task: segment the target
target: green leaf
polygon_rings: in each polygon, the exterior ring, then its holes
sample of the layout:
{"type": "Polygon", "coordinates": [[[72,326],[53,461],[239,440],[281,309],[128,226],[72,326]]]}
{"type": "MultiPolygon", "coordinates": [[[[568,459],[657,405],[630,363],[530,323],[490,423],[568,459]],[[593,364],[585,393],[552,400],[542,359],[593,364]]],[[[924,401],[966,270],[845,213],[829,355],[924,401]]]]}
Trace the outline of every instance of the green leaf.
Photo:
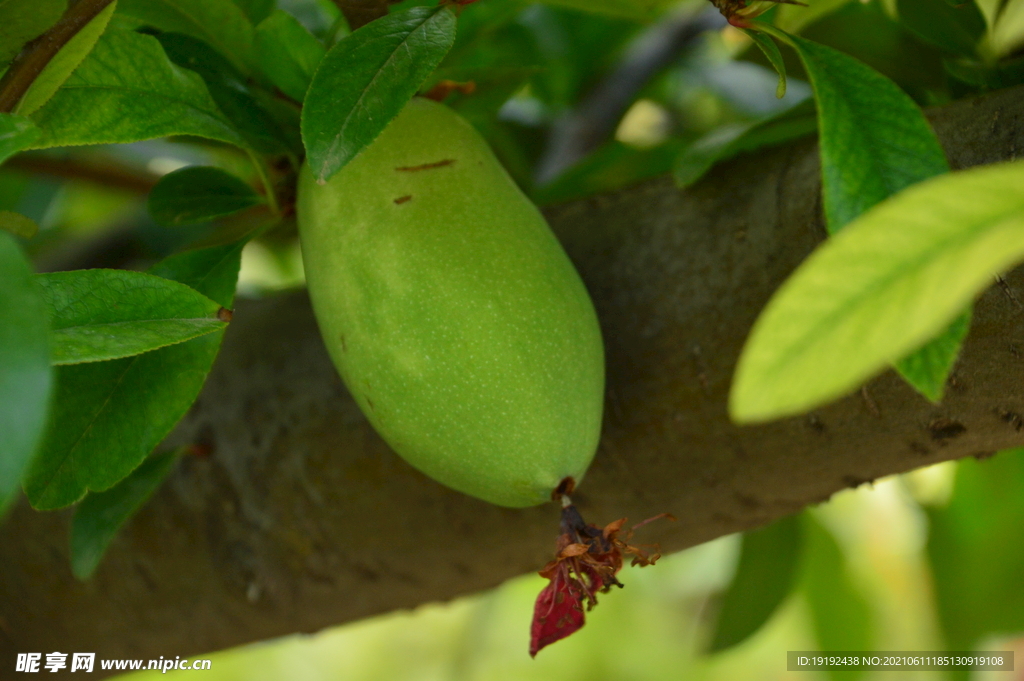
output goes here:
{"type": "Polygon", "coordinates": [[[922,40],[944,51],[959,55],[975,56],[978,43],[986,32],[986,23],[983,15],[973,0],[964,0],[955,4],[941,0],[897,0],[897,9],[901,23],[922,40]]]}
{"type": "Polygon", "coordinates": [[[120,0],[119,14],[124,14],[138,19],[162,31],[188,34],[207,43],[231,61],[233,65],[247,75],[255,70],[254,30],[252,24],[241,8],[231,0],[120,0]]]}
{"type": "Polygon", "coordinates": [[[999,4],[998,18],[991,32],[990,41],[993,50],[997,56],[1009,55],[1017,50],[1024,42],[1024,0],[1007,0],[999,4]]]}
{"type": "Polygon", "coordinates": [[[108,143],[124,143],[174,135],[192,135],[244,146],[244,142],[215,104],[199,75],[171,64],[156,38],[132,32],[111,30],[102,36],[93,51],[65,83],[55,96],[31,117],[43,132],[33,148],[108,143]]]}
{"type": "Polygon", "coordinates": [[[738,363],[730,397],[730,413],[736,422],[755,422],[803,412],[849,392],[893,362],[902,358],[952,322],[978,293],[991,283],[993,276],[1024,258],[1024,162],[1011,162],[941,176],[909,188],[872,209],[819,247],[776,292],[755,324],[738,363]]]}
{"type": "Polygon", "coordinates": [[[824,17],[840,9],[853,0],[802,0],[808,6],[781,4],[776,12],[774,22],[777,27],[789,33],[799,33],[804,27],[809,26],[824,17]]]}
{"type": "Polygon", "coordinates": [[[317,66],[326,53],[323,45],[291,15],[281,10],[276,10],[256,27],[257,58],[262,71],[280,91],[297,102],[302,102],[317,66]]]}
{"type": "Polygon", "coordinates": [[[0,113],[0,164],[14,154],[31,146],[40,136],[40,131],[31,119],[6,113],[0,113]]]}
{"type": "Polygon", "coordinates": [[[255,25],[266,19],[274,11],[276,0],[234,0],[235,4],[241,8],[251,23],[255,25]]]}
{"type": "Polygon", "coordinates": [[[217,318],[221,306],[188,286],[151,274],[121,270],[92,269],[38,275],[37,280],[49,309],[53,336],[52,364],[61,365],[110,360],[139,354],[192,339],[224,328],[226,323],[217,318]]]}
{"type": "Polygon", "coordinates": [[[248,148],[264,154],[280,154],[288,151],[288,143],[283,131],[255,97],[244,76],[232,64],[206,43],[187,34],[167,32],[156,35],[170,60],[178,66],[192,70],[202,78],[218,107],[246,141],[248,148]]]}
{"type": "Polygon", "coordinates": [[[218,168],[206,166],[193,166],[176,170],[162,177],[149,195],[148,204],[149,211],[154,220],[163,225],[184,225],[200,223],[235,213],[262,203],[261,197],[243,180],[218,168]]]}
{"type": "Polygon", "coordinates": [[[636,21],[649,21],[656,18],[673,4],[673,0],[543,0],[545,4],[569,8],[598,14],[602,14],[629,19],[636,21]]]}
{"type": "Polygon", "coordinates": [[[677,158],[673,167],[673,176],[680,187],[692,186],[716,163],[746,152],[752,151],[763,147],[776,145],[806,136],[815,132],[817,128],[817,120],[813,101],[806,100],[765,120],[748,123],[723,125],[688,146],[677,158]]]}
{"type": "MultiPolygon", "coordinates": [[[[162,441],[195,400],[218,351],[223,334],[222,330],[199,338],[132,357],[111,361],[58,367],[53,416],[42,447],[24,479],[24,488],[31,504],[38,509],[62,508],[79,500],[88,490],[103,491],[127,476],[162,441]]],[[[158,264],[150,273],[168,277],[191,287],[227,308],[231,304],[244,242],[181,253],[158,264]]]]}
{"type": "Polygon", "coordinates": [[[779,48],[771,37],[755,30],[745,29],[744,31],[754,42],[760,49],[773,67],[779,75],[779,81],[777,86],[776,95],[778,99],[782,99],[785,95],[787,87],[786,74],[786,68],[779,48]]]}
{"type": "Polygon", "coordinates": [[[969,309],[957,317],[944,333],[927,343],[917,351],[896,362],[894,366],[903,377],[922,394],[933,402],[939,402],[943,396],[948,377],[970,328],[971,310],[969,309]]]}
{"type": "MultiPolygon", "coordinates": [[[[920,181],[948,172],[949,166],[941,146],[919,108],[897,85],[859,61],[832,49],[801,38],[787,36],[803,61],[814,89],[819,119],[819,143],[823,180],[823,195],[828,231],[833,234],[866,210],[904,188],[920,181]]],[[[957,355],[962,339],[953,330],[945,329],[932,341],[937,347],[921,347],[922,357],[909,359],[907,364],[918,370],[902,376],[919,392],[930,398],[935,394],[934,385],[945,386],[948,369],[957,355]],[[946,364],[935,363],[928,358],[953,353],[946,364]],[[928,367],[940,373],[922,374],[928,367]]]]}
{"type": "Polygon", "coordinates": [[[927,550],[930,561],[940,625],[949,650],[973,650],[988,635],[1021,632],[1024,628],[1024,591],[1020,587],[1020,577],[1024,572],[1024,549],[1019,538],[1024,518],[1024,449],[1002,451],[993,458],[978,461],[968,458],[958,461],[953,493],[946,508],[928,509],[930,527],[927,550]]]}
{"type": "Polygon", "coordinates": [[[778,521],[768,527],[744,533],[738,567],[728,591],[724,594],[718,619],[709,652],[716,652],[741,643],[760,629],[770,618],[792,589],[801,551],[801,516],[791,516],[778,521]]]}
{"type": "Polygon", "coordinates": [[[828,229],[833,234],[869,208],[893,194],[917,182],[947,172],[949,167],[943,150],[920,109],[897,85],[861,62],[831,48],[794,36],[789,36],[805,66],[815,93],[819,120],[819,134],[823,181],[823,196],[828,229]]]}
{"type": "Polygon", "coordinates": [[[5,210],[0,210],[0,229],[19,237],[26,239],[32,238],[38,232],[38,225],[31,219],[19,213],[5,210]]]}
{"type": "Polygon", "coordinates": [[[127,477],[106,491],[88,494],[78,506],[72,519],[70,533],[70,560],[73,575],[80,580],[87,580],[93,575],[111,541],[121,527],[149,498],[171,471],[181,451],[175,450],[147,458],[140,466],[127,477]]]}
{"type": "Polygon", "coordinates": [[[26,43],[42,34],[60,19],[67,7],[67,0],[0,0],[0,71],[4,68],[18,53],[26,43]]]}
{"type": "Polygon", "coordinates": [[[107,26],[118,1],[114,0],[110,4],[83,27],[67,42],[40,72],[15,108],[14,113],[26,116],[31,115],[49,100],[92,50],[107,26]]]}
{"type": "MultiPolygon", "coordinates": [[[[809,513],[803,513],[805,545],[801,577],[801,587],[810,608],[815,636],[820,650],[861,651],[872,650],[872,614],[866,598],[850,576],[845,558],[840,547],[829,531],[809,513]]],[[[864,672],[844,670],[838,673],[830,673],[831,677],[838,680],[862,677],[864,672]]]]}
{"type": "Polygon", "coordinates": [[[319,181],[325,181],[369,145],[405,105],[440,62],[454,43],[457,18],[448,7],[415,7],[373,21],[338,42],[321,61],[306,96],[301,122],[302,137],[308,154],[308,161],[319,181]]]}
{"type": "Polygon", "coordinates": [[[31,268],[14,237],[0,231],[0,316],[0,427],[0,515],[8,507],[44,431],[52,385],[52,370],[50,366],[49,332],[46,310],[32,276],[31,268]]]}

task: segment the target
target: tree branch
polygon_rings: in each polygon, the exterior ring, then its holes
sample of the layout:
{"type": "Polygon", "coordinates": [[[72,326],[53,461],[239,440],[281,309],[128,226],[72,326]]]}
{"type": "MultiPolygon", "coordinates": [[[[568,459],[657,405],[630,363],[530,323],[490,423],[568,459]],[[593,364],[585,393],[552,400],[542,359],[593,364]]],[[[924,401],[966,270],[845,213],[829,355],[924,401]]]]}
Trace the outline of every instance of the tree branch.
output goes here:
{"type": "Polygon", "coordinates": [[[32,152],[15,155],[4,164],[4,170],[14,170],[72,180],[81,180],[112,188],[140,194],[148,194],[158,181],[160,176],[142,167],[127,164],[107,155],[97,155],[93,158],[85,157],[72,157],[62,158],[32,152]]]}
{"type": "Polygon", "coordinates": [[[72,0],[63,16],[56,24],[40,36],[27,44],[11,64],[8,70],[0,80],[0,112],[11,113],[34,81],[65,44],[111,3],[113,0],[72,0]]]}
{"type": "MultiPolygon", "coordinates": [[[[91,583],[75,583],[66,558],[68,513],[36,513],[21,503],[0,530],[0,660],[9,665],[17,651],[95,651],[102,657],[186,656],[330,625],[492,587],[505,579],[541,568],[553,550],[559,513],[554,505],[522,510],[501,509],[442,488],[395,457],[366,423],[331,367],[303,292],[238,305],[220,357],[198,403],[167,444],[203,442],[213,448],[210,457],[189,457],[118,538],[91,583]]],[[[725,403],[734,364],[751,325],[771,293],[823,238],[817,153],[811,141],[724,163],[694,187],[680,192],[666,177],[550,210],[549,217],[593,294],[607,344],[608,386],[604,431],[597,458],[574,498],[586,517],[599,525],[625,515],[636,520],[668,510],[680,520],[642,529],[644,541],[659,541],[667,553],[771,521],[864,482],[932,463],[1024,444],[1024,338],[1020,307],[998,285],[979,298],[970,334],[943,405],[931,405],[888,371],[860,392],[808,415],[755,427],[736,427],[727,420],[725,403]]],[[[956,168],[1011,158],[1024,146],[1024,87],[939,109],[932,118],[956,168]]],[[[1007,274],[1006,284],[1018,299],[1024,296],[1024,269],[1007,274]]]]}

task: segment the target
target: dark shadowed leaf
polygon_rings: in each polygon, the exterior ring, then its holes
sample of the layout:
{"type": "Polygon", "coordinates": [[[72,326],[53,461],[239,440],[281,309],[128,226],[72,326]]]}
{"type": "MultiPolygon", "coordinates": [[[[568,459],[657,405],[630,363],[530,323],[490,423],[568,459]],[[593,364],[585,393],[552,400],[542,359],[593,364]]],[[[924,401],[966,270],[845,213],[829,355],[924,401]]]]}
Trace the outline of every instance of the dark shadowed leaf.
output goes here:
{"type": "Polygon", "coordinates": [[[30,218],[19,213],[5,210],[0,210],[0,229],[24,239],[31,239],[38,231],[38,225],[30,218]]]}
{"type": "Polygon", "coordinates": [[[1024,630],[1024,591],[1020,587],[1020,578],[1024,571],[1024,547],[1019,539],[1024,520],[1024,448],[1001,452],[991,459],[977,461],[967,458],[958,462],[953,494],[946,508],[928,509],[930,529],[927,550],[930,559],[940,623],[948,650],[973,650],[987,635],[1014,633],[1024,630]]]}
{"type": "Polygon", "coordinates": [[[89,493],[77,507],[71,523],[70,540],[70,559],[72,572],[77,579],[86,580],[92,576],[109,544],[123,524],[143,505],[171,471],[179,455],[180,451],[171,451],[147,458],[140,466],[127,477],[106,491],[89,493]]]}
{"type": "Polygon", "coordinates": [[[181,33],[166,32],[156,35],[170,60],[178,66],[194,71],[203,79],[213,99],[232,125],[246,141],[248,148],[264,154],[279,154],[289,151],[289,143],[283,130],[257,99],[243,74],[213,48],[200,39],[181,33]]]}
{"type": "Polygon", "coordinates": [[[60,365],[102,361],[132,356],[195,338],[224,328],[227,323],[217,318],[221,306],[188,286],[151,274],[121,270],[91,269],[38,275],[37,280],[50,314],[52,333],[52,364],[60,365]]]}
{"type": "Polygon", "coordinates": [[[232,214],[262,203],[261,197],[246,183],[239,178],[218,168],[206,166],[193,166],[174,171],[164,176],[151,191],[148,201],[149,212],[156,222],[168,226],[195,224],[232,214]]]}
{"type": "MultiPolygon", "coordinates": [[[[52,418],[42,448],[25,477],[24,486],[31,504],[40,509],[64,507],[78,501],[88,490],[101,491],[111,487],[134,470],[166,436],[196,398],[217,353],[223,335],[222,331],[133,357],[104,362],[59,367],[52,418]]],[[[154,267],[152,273],[184,283],[227,308],[231,306],[244,241],[175,255],[154,267]]]]}
{"type": "Polygon", "coordinates": [[[692,143],[676,159],[673,168],[673,174],[678,185],[684,187],[694,184],[716,163],[746,152],[769,146],[777,145],[812,134],[817,130],[817,119],[813,100],[806,100],[795,106],[767,119],[756,122],[724,125],[692,143]]]}
{"type": "Polygon", "coordinates": [[[0,361],[0,515],[8,507],[36,449],[45,426],[52,382],[48,325],[46,310],[32,276],[31,268],[14,237],[0,230],[0,361]]]}
{"type": "Polygon", "coordinates": [[[731,584],[723,596],[717,623],[709,650],[713,652],[725,649],[740,643],[759,630],[771,617],[792,589],[801,553],[801,533],[802,519],[799,515],[785,518],[765,528],[746,532],[743,536],[738,566],[731,584]]]}
{"type": "Polygon", "coordinates": [[[0,69],[6,66],[18,53],[24,44],[40,35],[60,19],[67,6],[67,0],[0,0],[0,69]]]}
{"type": "Polygon", "coordinates": [[[156,38],[129,31],[110,30],[102,36],[91,53],[48,103],[31,117],[42,131],[41,137],[32,146],[36,148],[89,144],[131,142],[173,135],[192,135],[243,146],[242,139],[211,98],[202,80],[197,74],[171,64],[156,38]]]}
{"type": "Polygon", "coordinates": [[[738,364],[730,396],[730,414],[739,422],[754,422],[799,413],[843,395],[903,357],[953,322],[976,295],[993,283],[994,276],[1024,258],[1024,161],[981,167],[938,177],[907,189],[864,214],[819,247],[776,292],[753,327],[738,364]]]}
{"type": "Polygon", "coordinates": [[[898,0],[897,9],[901,23],[920,38],[946,52],[967,56],[975,56],[977,44],[986,31],[986,23],[983,15],[973,0],[959,0],[955,3],[942,0],[898,0]]]}
{"type": "Polygon", "coordinates": [[[254,70],[255,61],[253,24],[239,6],[231,0],[119,0],[118,13],[128,15],[160,30],[188,34],[209,44],[238,68],[247,74],[254,70]]]}
{"type": "Polygon", "coordinates": [[[29,116],[47,102],[81,63],[91,51],[106,28],[117,4],[115,0],[74,35],[46,65],[36,77],[15,108],[13,112],[19,115],[29,116]]]}
{"type": "Polygon", "coordinates": [[[4,162],[12,155],[31,146],[40,136],[40,131],[31,119],[6,113],[0,113],[0,163],[4,162]]]}
{"type": "Polygon", "coordinates": [[[276,10],[256,27],[257,58],[262,71],[279,90],[295,101],[302,102],[317,67],[325,52],[323,45],[291,15],[281,10],[276,10]]]}
{"type": "Polygon", "coordinates": [[[354,32],[335,45],[321,61],[306,95],[301,121],[302,137],[308,154],[307,159],[318,180],[325,181],[369,145],[405,105],[440,62],[451,47],[455,39],[456,17],[448,7],[416,7],[376,20],[354,32]]]}
{"type": "Polygon", "coordinates": [[[243,11],[251,23],[255,25],[266,19],[274,10],[276,0],[233,0],[243,11]]]}

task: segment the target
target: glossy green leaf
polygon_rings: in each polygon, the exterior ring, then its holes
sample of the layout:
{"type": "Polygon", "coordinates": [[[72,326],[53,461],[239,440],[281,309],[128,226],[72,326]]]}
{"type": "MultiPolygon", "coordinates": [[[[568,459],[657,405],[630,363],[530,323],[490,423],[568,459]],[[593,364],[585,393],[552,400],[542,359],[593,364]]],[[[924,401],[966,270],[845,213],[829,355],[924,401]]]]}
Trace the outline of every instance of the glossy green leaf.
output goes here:
{"type": "Polygon", "coordinates": [[[805,66],[814,89],[819,119],[819,134],[823,181],[823,197],[828,228],[832,234],[874,205],[902,189],[922,180],[947,172],[949,168],[944,152],[919,107],[894,83],[861,62],[831,48],[791,35],[791,40],[805,66]]]}
{"type": "Polygon", "coordinates": [[[247,147],[257,152],[267,154],[279,154],[288,152],[288,140],[283,130],[257,99],[245,76],[215,50],[203,41],[187,34],[167,32],[156,36],[170,60],[178,66],[192,70],[202,78],[214,101],[232,125],[245,140],[247,147]]]}
{"type": "Polygon", "coordinates": [[[221,306],[188,286],[151,274],[121,270],[91,269],[37,275],[37,280],[49,310],[53,337],[52,363],[58,365],[110,360],[140,354],[220,330],[227,324],[217,318],[221,306]]]}
{"type": "Polygon", "coordinates": [[[1024,258],[1024,161],[982,167],[939,177],[912,187],[871,209],[818,248],[777,291],[754,326],[738,364],[730,397],[730,413],[736,422],[757,422],[799,413],[842,396],[922,344],[952,322],[978,293],[992,283],[993,276],[1024,258]]]}
{"type": "Polygon", "coordinates": [[[38,231],[38,225],[31,219],[19,213],[5,210],[0,210],[0,229],[19,237],[26,239],[32,238],[38,231]]]}
{"type": "Polygon", "coordinates": [[[183,33],[199,39],[210,45],[247,75],[253,71],[255,66],[254,27],[244,12],[233,0],[121,0],[118,12],[135,18],[162,31],[183,33]]]}
{"type": "Polygon", "coordinates": [[[52,372],[50,361],[49,331],[46,310],[32,276],[31,268],[14,237],[0,231],[0,362],[0,475],[0,515],[8,507],[15,494],[24,471],[29,464],[44,430],[52,385],[52,372]]]}
{"type": "Polygon", "coordinates": [[[98,566],[108,546],[121,527],[149,498],[171,471],[179,456],[180,451],[171,451],[147,458],[135,471],[106,491],[89,493],[78,506],[72,519],[70,533],[70,557],[72,572],[77,579],[86,580],[90,578],[98,566]]]}
{"type": "Polygon", "coordinates": [[[149,195],[148,204],[149,211],[154,220],[163,225],[182,225],[195,224],[232,214],[262,203],[262,199],[251,186],[236,176],[214,167],[204,166],[191,166],[174,171],[162,177],[149,195]]]}
{"type": "Polygon", "coordinates": [[[41,133],[32,120],[24,117],[0,112],[0,163],[2,163],[15,153],[28,148],[38,139],[41,133]]]}
{"type": "Polygon", "coordinates": [[[801,553],[801,532],[802,520],[800,516],[791,516],[778,521],[767,527],[747,532],[743,536],[738,566],[732,582],[723,597],[717,623],[709,650],[715,652],[737,645],[758,631],[771,617],[790,592],[794,584],[801,553]]]}
{"type": "Polygon", "coordinates": [[[897,0],[897,10],[902,24],[924,41],[946,52],[961,55],[971,56],[976,54],[977,44],[986,32],[986,23],[983,15],[973,0],[964,0],[955,4],[942,0],[897,0]]]}
{"type": "Polygon", "coordinates": [[[369,145],[405,105],[440,62],[455,41],[456,15],[447,7],[415,7],[376,20],[354,32],[335,45],[321,61],[306,95],[301,121],[302,137],[308,154],[307,159],[318,180],[325,181],[369,145]]]}
{"type": "Polygon", "coordinates": [[[779,80],[776,91],[776,97],[780,99],[784,97],[787,89],[786,70],[785,64],[779,48],[771,37],[763,33],[745,28],[744,32],[752,39],[768,60],[779,76],[779,80]]]}
{"type": "Polygon", "coordinates": [[[817,130],[817,120],[813,101],[806,100],[799,104],[765,120],[750,123],[728,124],[720,127],[689,145],[677,158],[673,167],[673,175],[679,187],[687,187],[698,181],[716,163],[746,152],[769,146],[777,145],[812,134],[817,130]]]}
{"type": "MultiPolygon", "coordinates": [[[[133,357],[104,362],[59,367],[52,418],[42,447],[25,477],[24,488],[31,504],[38,509],[60,508],[78,501],[88,490],[97,491],[108,489],[133,471],[164,438],[187,411],[198,394],[217,353],[224,332],[215,333],[133,357]]],[[[243,242],[177,254],[159,264],[150,272],[184,283],[225,307],[231,307],[243,242]]]]}
{"type": "Polygon", "coordinates": [[[190,135],[212,139],[242,146],[244,142],[213,101],[200,77],[171,63],[155,38],[134,32],[110,30],[102,36],[92,52],[48,103],[31,117],[43,132],[32,147],[39,148],[87,144],[131,142],[173,135],[190,135]]]}
{"type": "Polygon", "coordinates": [[[1021,529],[1024,524],[1024,448],[1001,452],[994,457],[980,461],[967,458],[958,462],[953,494],[945,508],[928,509],[930,527],[927,550],[931,565],[939,620],[948,650],[973,650],[986,636],[1024,631],[1024,591],[1020,587],[1020,578],[1024,571],[1024,547],[1020,541],[1021,529]]]}
{"type": "Polygon", "coordinates": [[[39,36],[59,20],[67,6],[67,0],[0,0],[0,69],[6,66],[18,53],[27,42],[39,36]]]}
{"type": "Polygon", "coordinates": [[[281,10],[276,10],[256,27],[257,58],[262,71],[280,91],[297,102],[302,102],[317,67],[326,52],[323,45],[291,15],[281,10]]]}
{"type": "Polygon", "coordinates": [[[31,115],[50,99],[92,50],[107,26],[118,1],[114,0],[110,4],[74,35],[47,64],[35,79],[15,108],[14,113],[25,116],[31,115]]]}
{"type": "MultiPolygon", "coordinates": [[[[788,36],[788,40],[800,55],[814,88],[819,120],[819,143],[823,180],[823,195],[828,231],[833,234],[869,208],[911,184],[948,172],[949,168],[943,150],[920,109],[897,85],[859,61],[832,49],[804,39],[788,36]]],[[[963,336],[948,328],[920,350],[922,357],[909,359],[906,366],[916,369],[902,376],[919,392],[932,399],[940,398],[948,371],[959,350],[963,336]],[[952,353],[947,363],[935,363],[934,358],[952,353]],[[936,374],[924,374],[925,369],[934,369],[936,374]]]]}
{"type": "MultiPolygon", "coordinates": [[[[810,609],[815,637],[821,651],[872,651],[873,622],[869,604],[862,591],[851,578],[842,550],[830,532],[809,513],[803,513],[804,555],[801,573],[801,587],[810,609]]],[[[828,673],[835,680],[860,678],[864,672],[843,670],[828,673]]]]}

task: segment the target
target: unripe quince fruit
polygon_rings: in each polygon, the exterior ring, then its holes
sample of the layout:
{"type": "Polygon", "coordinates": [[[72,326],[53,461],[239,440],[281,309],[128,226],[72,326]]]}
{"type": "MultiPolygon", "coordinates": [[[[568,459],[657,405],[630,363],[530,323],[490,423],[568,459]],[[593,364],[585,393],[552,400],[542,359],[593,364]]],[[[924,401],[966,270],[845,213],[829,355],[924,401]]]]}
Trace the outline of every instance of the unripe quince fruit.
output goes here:
{"type": "Polygon", "coordinates": [[[329,354],[362,411],[388,444],[414,467],[454,489],[503,506],[522,507],[546,502],[564,477],[581,478],[594,455],[600,433],[604,376],[603,348],[596,315],[583,283],[540,213],[511,180],[478,132],[451,110],[430,100],[414,99],[369,147],[322,186],[304,166],[299,182],[297,214],[309,293],[329,354]]]}

